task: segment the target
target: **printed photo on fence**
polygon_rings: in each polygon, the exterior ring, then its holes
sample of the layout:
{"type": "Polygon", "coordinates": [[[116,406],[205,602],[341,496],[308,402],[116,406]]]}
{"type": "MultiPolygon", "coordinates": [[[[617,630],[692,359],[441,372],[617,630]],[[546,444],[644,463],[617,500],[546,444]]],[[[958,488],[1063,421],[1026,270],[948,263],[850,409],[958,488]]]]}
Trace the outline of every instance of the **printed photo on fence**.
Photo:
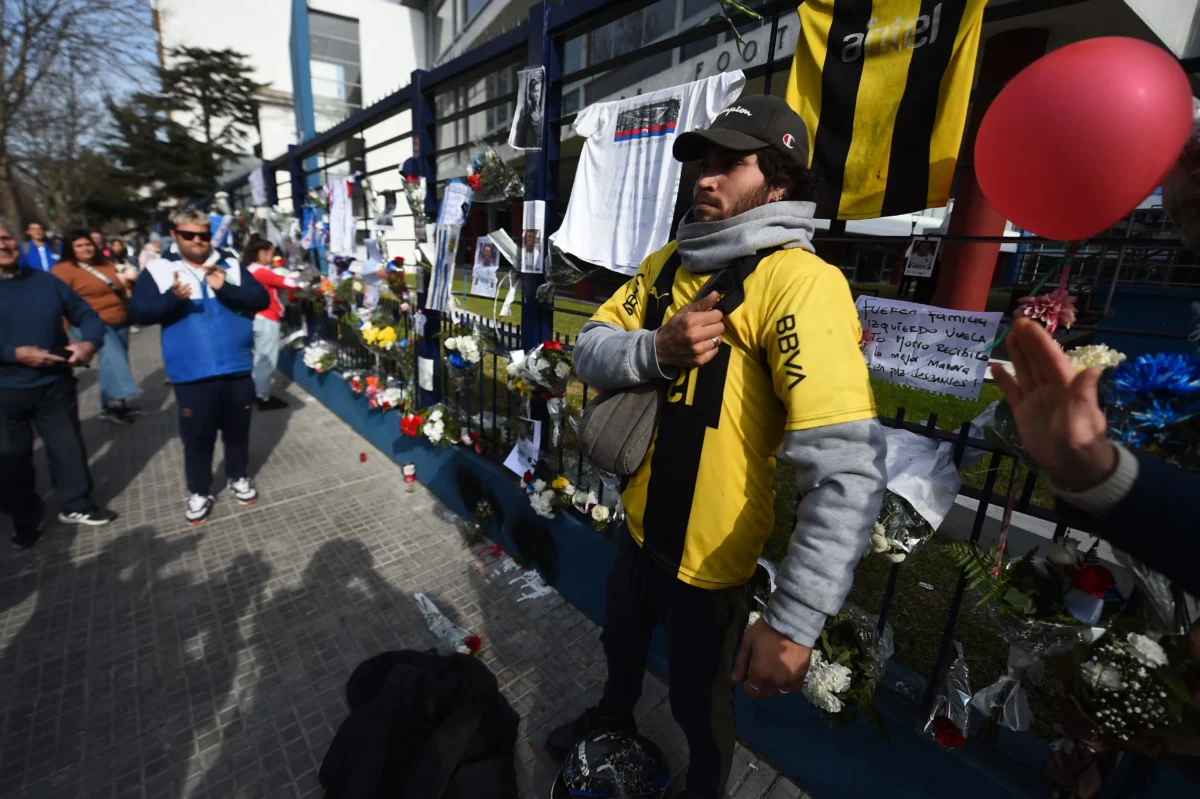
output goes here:
{"type": "Polygon", "coordinates": [[[890,382],[969,400],[979,399],[989,359],[988,353],[1003,314],[955,310],[861,295],[856,303],[863,331],[864,357],[873,377],[890,382]]]}
{"type": "Polygon", "coordinates": [[[522,417],[517,419],[517,442],[505,461],[504,466],[522,477],[526,472],[532,472],[537,464],[540,450],[541,430],[541,422],[536,420],[522,417]]]}
{"type": "Polygon", "coordinates": [[[385,191],[378,196],[382,199],[382,207],[373,221],[373,228],[376,230],[385,230],[389,231],[395,229],[394,220],[394,216],[397,205],[397,196],[395,191],[385,191]]]}
{"type": "Polygon", "coordinates": [[[932,276],[940,246],[940,238],[934,237],[919,237],[914,239],[909,248],[907,260],[904,272],[904,277],[914,277],[927,278],[932,276]]]}
{"type": "Polygon", "coordinates": [[[497,272],[499,260],[498,248],[485,236],[480,236],[476,243],[475,259],[472,272],[470,294],[475,295],[495,298],[497,294],[497,272]]]}
{"type": "Polygon", "coordinates": [[[521,242],[521,271],[528,273],[541,273],[543,269],[543,245],[545,206],[544,201],[526,201],[524,205],[523,226],[521,242]]]}
{"type": "Polygon", "coordinates": [[[545,69],[540,67],[518,71],[518,94],[514,116],[508,142],[511,147],[522,150],[537,150],[542,148],[542,129],[543,129],[545,69]]]}

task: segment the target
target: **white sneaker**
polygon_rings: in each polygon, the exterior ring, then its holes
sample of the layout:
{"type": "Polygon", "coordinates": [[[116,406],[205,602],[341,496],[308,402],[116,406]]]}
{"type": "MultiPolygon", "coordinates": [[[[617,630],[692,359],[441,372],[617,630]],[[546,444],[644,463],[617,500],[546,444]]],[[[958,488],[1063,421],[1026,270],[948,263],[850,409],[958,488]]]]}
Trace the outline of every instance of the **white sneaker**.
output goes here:
{"type": "Polygon", "coordinates": [[[232,492],[236,500],[243,505],[249,505],[254,503],[257,497],[257,491],[254,486],[252,481],[248,478],[243,477],[235,480],[229,480],[228,485],[228,490],[232,492]]]}
{"type": "Polygon", "coordinates": [[[209,515],[216,500],[210,495],[191,494],[187,502],[187,507],[185,513],[185,517],[190,524],[197,525],[204,521],[209,515]]]}

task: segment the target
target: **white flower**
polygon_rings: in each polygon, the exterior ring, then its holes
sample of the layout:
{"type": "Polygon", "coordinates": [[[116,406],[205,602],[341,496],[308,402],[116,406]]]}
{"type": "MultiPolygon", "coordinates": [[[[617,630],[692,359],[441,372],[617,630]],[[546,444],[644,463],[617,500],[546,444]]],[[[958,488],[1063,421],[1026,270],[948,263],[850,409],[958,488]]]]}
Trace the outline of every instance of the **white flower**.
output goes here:
{"type": "Polygon", "coordinates": [[[1096,368],[1105,369],[1117,366],[1126,360],[1126,355],[1103,344],[1098,344],[1078,347],[1071,350],[1066,353],[1076,370],[1082,370],[1088,368],[1096,368]]]}
{"type": "Polygon", "coordinates": [[[900,552],[894,552],[886,555],[885,556],[889,561],[895,564],[898,564],[902,562],[906,559],[906,553],[900,552]]]}
{"type": "Polygon", "coordinates": [[[454,351],[458,349],[458,342],[457,338],[451,337],[445,339],[444,343],[446,350],[450,351],[454,351]]]}
{"type": "Polygon", "coordinates": [[[852,683],[851,679],[852,673],[848,667],[835,663],[827,662],[819,650],[814,649],[811,656],[810,667],[803,686],[802,693],[811,704],[829,713],[838,713],[845,707],[836,694],[848,690],[852,683]]]}
{"type": "Polygon", "coordinates": [[[544,480],[536,479],[533,485],[534,492],[540,494],[546,491],[547,484],[544,480]]]}
{"type": "Polygon", "coordinates": [[[576,486],[572,484],[568,484],[563,490],[564,494],[569,497],[573,497],[577,492],[576,486]]]}
{"type": "Polygon", "coordinates": [[[474,443],[471,438],[470,432],[464,428],[461,432],[460,438],[460,442],[465,445],[469,446],[474,443]]]}
{"type": "Polygon", "coordinates": [[[605,505],[597,504],[591,511],[591,516],[593,520],[599,523],[607,522],[609,518],[609,510],[605,505]]]}
{"type": "Polygon", "coordinates": [[[1166,665],[1168,660],[1165,652],[1159,644],[1148,637],[1135,633],[1130,633],[1127,638],[1126,652],[1145,666],[1156,667],[1166,665]]]}
{"type": "Polygon", "coordinates": [[[534,510],[539,516],[550,519],[554,518],[553,504],[554,493],[551,491],[535,491],[530,497],[530,503],[534,510]]]}
{"type": "Polygon", "coordinates": [[[1089,685],[1095,688],[1102,688],[1113,691],[1120,690],[1124,687],[1121,672],[1116,668],[1106,665],[1095,660],[1091,660],[1081,665],[1082,675],[1089,685]]]}
{"type": "Polygon", "coordinates": [[[884,553],[891,547],[886,536],[877,531],[870,536],[870,548],[873,553],[884,553]]]}
{"type": "Polygon", "coordinates": [[[564,379],[568,377],[571,371],[570,364],[565,361],[560,361],[555,367],[555,375],[560,379],[564,379]]]}
{"type": "Polygon", "coordinates": [[[598,498],[594,491],[590,491],[586,494],[579,492],[574,495],[573,500],[575,507],[586,513],[590,511],[598,502],[598,498]]]}
{"type": "Polygon", "coordinates": [[[437,444],[442,440],[444,432],[444,422],[440,421],[440,416],[436,419],[431,415],[430,420],[426,422],[423,428],[423,432],[432,443],[437,444]]]}
{"type": "Polygon", "coordinates": [[[751,611],[748,616],[748,619],[746,627],[747,630],[755,624],[761,617],[761,613],[758,611],[751,611]]]}
{"type": "Polygon", "coordinates": [[[1074,566],[1078,561],[1078,542],[1074,540],[1069,540],[1062,542],[1052,542],[1048,548],[1047,559],[1052,564],[1064,566],[1074,566]]]}
{"type": "Polygon", "coordinates": [[[441,421],[443,417],[443,411],[440,409],[436,409],[431,412],[428,421],[433,422],[441,421]]]}

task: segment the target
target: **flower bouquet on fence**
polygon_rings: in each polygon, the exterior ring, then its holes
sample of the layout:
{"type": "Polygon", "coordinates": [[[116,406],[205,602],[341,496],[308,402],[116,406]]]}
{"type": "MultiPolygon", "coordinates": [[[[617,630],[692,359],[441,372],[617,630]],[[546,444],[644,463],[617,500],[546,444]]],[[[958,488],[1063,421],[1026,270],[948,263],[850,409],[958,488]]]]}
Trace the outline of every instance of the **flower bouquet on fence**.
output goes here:
{"type": "Polygon", "coordinates": [[[551,244],[548,248],[545,269],[545,282],[537,288],[535,295],[538,302],[549,307],[553,307],[557,290],[561,288],[569,288],[603,270],[603,267],[577,260],[551,244]]]}
{"type": "Polygon", "coordinates": [[[1008,673],[991,686],[980,691],[975,705],[990,718],[983,737],[993,737],[997,723],[1024,732],[1031,720],[1022,680],[1040,681],[1042,670],[1041,659],[1069,652],[1080,644],[1095,641],[1112,621],[1125,599],[1116,589],[1115,576],[1098,562],[1096,546],[1083,556],[1073,541],[1053,542],[1046,558],[1038,558],[1034,548],[1017,560],[1009,560],[1007,549],[994,547],[986,553],[975,542],[953,542],[946,549],[951,558],[965,573],[970,591],[977,596],[977,604],[992,614],[996,632],[1010,647],[1008,673]]]}
{"type": "Polygon", "coordinates": [[[361,395],[370,389],[377,388],[378,384],[378,378],[373,375],[368,375],[362,370],[347,370],[342,372],[342,377],[350,387],[355,395],[361,395]]]}
{"type": "Polygon", "coordinates": [[[446,447],[459,443],[461,435],[461,426],[457,419],[447,413],[442,405],[436,405],[431,408],[406,415],[401,422],[402,433],[412,436],[423,435],[434,445],[446,447]]]}
{"type": "Polygon", "coordinates": [[[477,382],[483,353],[489,349],[491,344],[490,337],[484,333],[480,327],[464,324],[458,324],[449,329],[443,337],[443,345],[446,352],[444,363],[457,391],[461,393],[467,391],[477,382]]]}
{"type": "Polygon", "coordinates": [[[404,182],[404,189],[405,197],[411,213],[412,213],[417,242],[424,242],[426,238],[426,228],[428,221],[425,210],[426,188],[426,178],[417,176],[406,176],[404,182]]]}
{"type": "Polygon", "coordinates": [[[573,509],[590,519],[595,529],[602,531],[607,528],[611,515],[610,509],[599,502],[594,492],[580,490],[565,477],[559,476],[548,482],[537,477],[531,472],[526,472],[522,480],[522,484],[530,499],[531,506],[537,515],[549,519],[555,518],[558,511],[573,509]]]}
{"type": "Polygon", "coordinates": [[[874,691],[893,652],[893,633],[887,624],[882,635],[878,631],[878,618],[852,605],[847,605],[840,614],[827,622],[811,654],[810,666],[802,692],[808,702],[819,709],[825,720],[844,729],[850,725],[861,710],[876,730],[886,737],[882,716],[873,704],[874,691]]]}
{"type": "Polygon", "coordinates": [[[869,552],[881,555],[891,562],[897,564],[916,552],[934,535],[934,529],[903,497],[889,490],[885,494],[884,501],[877,521],[870,537],[869,552]]]}
{"type": "Polygon", "coordinates": [[[1200,356],[1182,353],[1160,353],[1127,360],[1106,373],[1100,384],[1100,392],[1112,438],[1131,448],[1144,450],[1186,468],[1200,467],[1200,356]]]}
{"type": "Polygon", "coordinates": [[[336,353],[330,342],[318,341],[305,348],[303,356],[303,361],[306,366],[320,374],[332,370],[336,364],[336,353]]]}
{"type": "Polygon", "coordinates": [[[488,145],[477,141],[479,152],[475,157],[466,180],[467,184],[473,191],[472,201],[482,203],[502,202],[511,198],[519,199],[524,197],[524,185],[523,178],[507,164],[495,149],[488,145]]]}
{"type": "Polygon", "coordinates": [[[570,379],[574,374],[573,359],[560,342],[547,340],[523,357],[515,352],[510,355],[510,362],[507,370],[509,390],[525,398],[538,398],[547,401],[547,408],[552,424],[552,443],[557,446],[565,413],[564,399],[570,379]]]}
{"type": "Polygon", "coordinates": [[[376,409],[386,412],[392,410],[404,411],[410,400],[410,392],[408,388],[395,382],[389,383],[386,387],[380,388],[377,381],[375,387],[368,387],[368,404],[370,409],[376,409]]]}
{"type": "Polygon", "coordinates": [[[972,696],[969,667],[965,659],[961,643],[955,641],[957,656],[947,669],[927,719],[924,732],[944,749],[957,749],[965,745],[970,726],[970,711],[972,696]]]}

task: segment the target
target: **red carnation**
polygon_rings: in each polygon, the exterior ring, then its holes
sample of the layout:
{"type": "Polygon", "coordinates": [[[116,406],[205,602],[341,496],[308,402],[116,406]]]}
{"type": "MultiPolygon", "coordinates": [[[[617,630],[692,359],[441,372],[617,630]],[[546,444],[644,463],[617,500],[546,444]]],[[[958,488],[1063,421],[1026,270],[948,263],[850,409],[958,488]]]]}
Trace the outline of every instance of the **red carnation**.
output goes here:
{"type": "Polygon", "coordinates": [[[1116,585],[1115,577],[1108,569],[1102,566],[1091,564],[1086,564],[1074,572],[1072,579],[1075,587],[1095,597],[1103,599],[1116,585]]]}
{"type": "Polygon", "coordinates": [[[480,637],[475,635],[471,635],[464,638],[464,643],[467,647],[472,655],[478,654],[482,646],[482,642],[480,637]]]}
{"type": "Polygon", "coordinates": [[[482,183],[481,175],[476,174],[467,175],[466,181],[470,188],[474,191],[480,190],[482,183]]]}
{"type": "Polygon", "coordinates": [[[401,420],[401,430],[404,435],[409,436],[417,436],[423,423],[423,417],[415,414],[410,414],[405,416],[401,420]]]}
{"type": "Polygon", "coordinates": [[[947,717],[939,715],[934,718],[933,723],[933,729],[937,742],[946,748],[961,748],[965,743],[965,738],[959,729],[947,717]]]}
{"type": "Polygon", "coordinates": [[[480,431],[471,431],[469,434],[469,438],[472,443],[479,441],[480,437],[480,431]]]}
{"type": "Polygon", "coordinates": [[[529,484],[533,483],[535,479],[533,473],[530,471],[526,471],[523,476],[523,481],[525,484],[529,484]]]}
{"type": "Polygon", "coordinates": [[[392,260],[395,265],[399,266],[404,264],[405,260],[403,256],[395,256],[392,260]]]}
{"type": "Polygon", "coordinates": [[[561,342],[550,340],[545,340],[543,344],[544,349],[554,351],[563,351],[563,346],[561,342]]]}

